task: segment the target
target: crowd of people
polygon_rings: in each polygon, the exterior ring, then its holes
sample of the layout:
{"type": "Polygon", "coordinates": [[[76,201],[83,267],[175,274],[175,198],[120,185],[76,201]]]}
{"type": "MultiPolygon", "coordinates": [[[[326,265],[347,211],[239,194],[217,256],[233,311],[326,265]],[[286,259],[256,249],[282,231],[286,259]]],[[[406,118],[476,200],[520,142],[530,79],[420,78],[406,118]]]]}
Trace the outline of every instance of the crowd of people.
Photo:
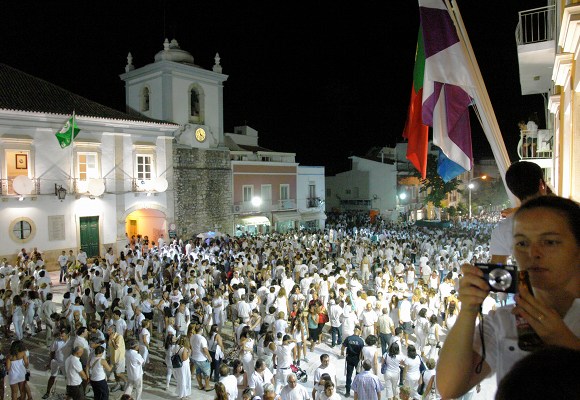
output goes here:
{"type": "MultiPolygon", "coordinates": [[[[340,399],[337,389],[344,384],[343,396],[366,400],[385,397],[389,399],[439,398],[435,382],[436,368],[445,336],[457,324],[461,305],[457,293],[462,281],[461,265],[489,261],[489,239],[497,216],[445,229],[367,220],[356,216],[359,226],[348,225],[349,218],[339,217],[335,224],[331,218],[325,232],[299,232],[259,234],[252,236],[162,241],[151,245],[136,240],[115,256],[111,248],[104,257],[88,259],[82,250],[61,264],[61,280],[68,286],[60,306],[52,301],[51,284],[43,263],[34,263],[41,256],[36,249],[29,256],[21,254],[13,267],[5,259],[0,267],[0,308],[4,333],[16,339],[6,360],[13,399],[30,399],[25,377],[28,363],[25,341],[44,327],[50,351],[49,378],[44,399],[52,394],[58,375],[65,375],[68,398],[83,399],[90,386],[95,400],[108,399],[110,392],[122,391],[124,398],[143,399],[143,371],[156,362],[150,354],[162,352],[167,390],[174,380],[176,398],[188,399],[195,390],[213,392],[217,400],[300,399],[340,399]],[[321,362],[311,378],[299,364],[315,357],[321,362]],[[346,376],[337,376],[336,363],[344,361],[346,376]],[[312,379],[313,390],[306,389],[303,380],[312,379]],[[115,380],[111,390],[106,382],[115,380]]],[[[481,299],[481,311],[486,316],[500,300],[486,292],[481,299]]]]}

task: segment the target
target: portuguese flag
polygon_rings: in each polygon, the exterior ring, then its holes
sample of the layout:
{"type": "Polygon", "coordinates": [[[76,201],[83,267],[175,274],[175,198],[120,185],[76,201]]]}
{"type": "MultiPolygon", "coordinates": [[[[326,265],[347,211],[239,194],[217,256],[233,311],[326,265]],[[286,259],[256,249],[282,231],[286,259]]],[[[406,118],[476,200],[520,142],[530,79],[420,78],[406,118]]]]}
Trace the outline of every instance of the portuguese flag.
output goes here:
{"type": "Polygon", "coordinates": [[[425,55],[422,31],[422,26],[419,30],[413,78],[413,83],[410,103],[408,111],[408,115],[403,135],[408,141],[406,158],[410,161],[421,174],[422,178],[426,179],[426,173],[428,146],[428,126],[423,124],[422,117],[423,84],[425,67],[425,55]]]}

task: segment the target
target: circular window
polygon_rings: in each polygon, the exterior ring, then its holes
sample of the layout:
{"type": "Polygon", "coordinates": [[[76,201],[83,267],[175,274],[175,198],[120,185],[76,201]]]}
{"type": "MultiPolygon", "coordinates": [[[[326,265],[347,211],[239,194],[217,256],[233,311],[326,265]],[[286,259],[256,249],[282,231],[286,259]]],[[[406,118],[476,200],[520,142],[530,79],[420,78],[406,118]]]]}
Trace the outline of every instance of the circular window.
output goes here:
{"type": "Polygon", "coordinates": [[[32,220],[25,217],[21,217],[14,220],[10,225],[9,230],[9,234],[12,239],[13,240],[20,243],[25,243],[32,239],[35,235],[36,227],[32,220]]]}

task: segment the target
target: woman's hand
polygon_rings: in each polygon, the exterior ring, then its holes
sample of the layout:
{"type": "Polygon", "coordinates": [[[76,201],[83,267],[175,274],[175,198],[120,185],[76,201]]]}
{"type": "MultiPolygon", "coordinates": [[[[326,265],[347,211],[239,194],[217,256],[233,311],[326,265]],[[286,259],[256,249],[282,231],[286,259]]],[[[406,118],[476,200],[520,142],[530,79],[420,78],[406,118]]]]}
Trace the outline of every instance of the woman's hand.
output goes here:
{"type": "Polygon", "coordinates": [[[520,292],[516,297],[516,306],[511,312],[525,319],[546,344],[571,348],[576,350],[580,349],[580,340],[574,334],[565,324],[562,318],[557,311],[543,303],[540,299],[533,296],[526,287],[520,286],[520,292]]]}
{"type": "Polygon", "coordinates": [[[461,268],[463,275],[459,283],[459,295],[458,297],[462,304],[462,309],[474,315],[478,313],[481,305],[489,293],[489,285],[483,278],[483,272],[476,267],[470,264],[463,264],[461,268]]]}

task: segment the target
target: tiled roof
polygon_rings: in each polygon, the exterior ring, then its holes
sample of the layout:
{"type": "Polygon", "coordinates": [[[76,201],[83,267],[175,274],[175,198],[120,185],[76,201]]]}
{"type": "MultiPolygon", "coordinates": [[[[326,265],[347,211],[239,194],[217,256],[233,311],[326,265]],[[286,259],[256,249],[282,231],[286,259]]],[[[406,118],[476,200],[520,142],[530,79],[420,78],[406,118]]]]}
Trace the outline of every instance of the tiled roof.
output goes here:
{"type": "Polygon", "coordinates": [[[142,116],[137,113],[133,114],[122,112],[100,104],[80,96],[51,83],[23,72],[4,64],[0,63],[0,109],[47,113],[62,114],[66,115],[71,114],[74,110],[76,115],[81,116],[132,121],[166,123],[163,121],[159,121],[142,116]]]}

